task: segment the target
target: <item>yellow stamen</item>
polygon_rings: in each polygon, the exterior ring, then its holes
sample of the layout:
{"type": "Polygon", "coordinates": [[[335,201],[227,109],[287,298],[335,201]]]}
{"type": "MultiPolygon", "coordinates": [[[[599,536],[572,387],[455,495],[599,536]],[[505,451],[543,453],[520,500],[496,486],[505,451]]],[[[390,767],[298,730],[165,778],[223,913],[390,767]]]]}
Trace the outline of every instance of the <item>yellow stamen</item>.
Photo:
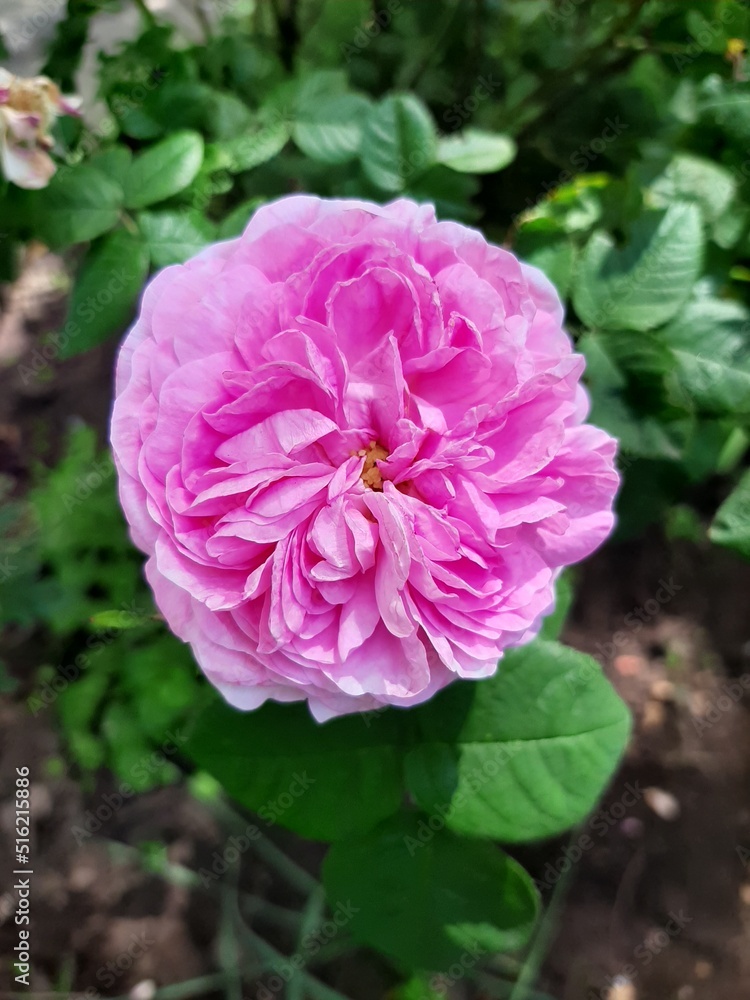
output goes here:
{"type": "Polygon", "coordinates": [[[366,486],[375,491],[382,491],[383,487],[383,482],[381,474],[375,462],[386,459],[389,453],[383,446],[372,440],[367,449],[361,449],[353,453],[358,457],[362,457],[365,459],[363,468],[361,474],[361,478],[366,486]]]}

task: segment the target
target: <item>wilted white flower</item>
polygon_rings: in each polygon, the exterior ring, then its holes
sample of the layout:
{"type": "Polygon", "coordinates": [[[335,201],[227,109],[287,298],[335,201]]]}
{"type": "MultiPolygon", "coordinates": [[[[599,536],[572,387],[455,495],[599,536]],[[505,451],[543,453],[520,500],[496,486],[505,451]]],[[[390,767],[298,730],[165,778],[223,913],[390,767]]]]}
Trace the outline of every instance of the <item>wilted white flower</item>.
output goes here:
{"type": "Polygon", "coordinates": [[[48,152],[53,144],[49,131],[56,117],[65,114],[77,115],[79,99],[63,97],[55,84],[45,76],[29,78],[17,77],[0,66],[0,163],[3,173],[8,180],[23,188],[36,189],[45,187],[57,169],[48,152]]]}

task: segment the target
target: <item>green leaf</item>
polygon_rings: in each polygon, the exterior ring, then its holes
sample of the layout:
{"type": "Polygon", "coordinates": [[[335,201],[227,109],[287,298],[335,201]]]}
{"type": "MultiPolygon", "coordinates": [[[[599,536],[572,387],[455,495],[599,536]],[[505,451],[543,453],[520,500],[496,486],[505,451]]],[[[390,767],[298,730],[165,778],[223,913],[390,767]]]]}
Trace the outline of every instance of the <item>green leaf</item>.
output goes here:
{"type": "Polygon", "coordinates": [[[744,475],[735,489],[718,509],[709,531],[709,536],[715,544],[731,549],[746,559],[750,559],[750,469],[744,475]]]}
{"type": "Polygon", "coordinates": [[[137,221],[148,246],[154,265],[158,267],[164,267],[177,263],[182,263],[199,252],[209,243],[216,238],[216,228],[202,215],[196,211],[168,212],[143,212],[138,215],[137,221]]]}
{"type": "Polygon", "coordinates": [[[506,653],[494,677],[474,684],[458,683],[415,714],[423,742],[407,754],[407,782],[421,808],[445,816],[446,824],[456,832],[516,842],[554,835],[575,824],[589,812],[601,794],[624,749],[630,728],[629,713],[604,676],[596,660],[555,642],[539,641],[506,653]]]}
{"type": "Polygon", "coordinates": [[[703,255],[703,242],[700,212],[695,204],[675,203],[663,213],[646,213],[633,224],[630,241],[620,250],[611,235],[601,230],[594,233],[583,251],[574,285],[573,300],[577,313],[585,323],[593,327],[616,329],[650,330],[670,320],[685,302],[700,272],[703,255]]]}
{"type": "Polygon", "coordinates": [[[555,286],[559,294],[565,298],[571,283],[576,255],[575,245],[567,234],[543,219],[522,226],[515,244],[515,250],[521,259],[540,269],[555,286]]]}
{"type": "Polygon", "coordinates": [[[31,201],[31,219],[35,236],[53,248],[60,248],[91,240],[111,229],[117,224],[123,201],[123,194],[121,186],[92,166],[79,165],[59,170],[45,190],[35,193],[31,201]]]}
{"type": "Polygon", "coordinates": [[[217,164],[233,173],[237,173],[252,169],[265,163],[274,158],[285,146],[290,136],[290,123],[282,113],[271,108],[258,114],[254,119],[252,127],[247,128],[242,135],[220,141],[209,147],[218,154],[217,164]]]}
{"type": "Polygon", "coordinates": [[[518,949],[528,940],[537,916],[538,900],[532,881],[518,863],[489,843],[459,837],[415,813],[401,813],[363,836],[336,843],[330,850],[323,865],[323,880],[331,907],[339,904],[352,912],[349,928],[354,939],[375,948],[412,969],[443,971],[466,954],[472,956],[518,949]]]}
{"type": "Polygon", "coordinates": [[[186,749],[195,762],[215,777],[238,802],[260,814],[267,822],[277,822],[310,839],[332,840],[367,829],[399,808],[402,794],[401,753],[395,714],[384,713],[373,719],[366,715],[335,719],[322,725],[314,721],[305,706],[268,703],[256,711],[245,713],[217,701],[201,716],[186,749]]]}
{"type": "Polygon", "coordinates": [[[501,170],[512,162],[516,155],[517,149],[515,142],[507,135],[489,132],[474,128],[466,128],[463,132],[440,138],[437,150],[438,161],[454,170],[465,173],[491,173],[501,170]]]}
{"type": "Polygon", "coordinates": [[[203,138],[197,133],[189,130],[175,133],[136,156],[125,178],[125,206],[130,209],[138,209],[168,199],[186,188],[196,177],[202,164],[204,152],[203,138]]]}
{"type": "Polygon", "coordinates": [[[671,369],[667,376],[667,386],[674,402],[686,409],[717,414],[750,414],[750,314],[738,303],[711,298],[692,300],[670,324],[658,333],[659,340],[671,350],[673,358],[671,369]]]}
{"type": "Polygon", "coordinates": [[[91,160],[91,165],[123,187],[125,182],[125,177],[132,162],[132,152],[128,147],[118,144],[94,155],[91,160]]]}
{"type": "Polygon", "coordinates": [[[544,620],[540,634],[541,639],[554,640],[558,638],[564,626],[572,605],[574,597],[572,578],[572,571],[568,569],[563,572],[556,582],[555,587],[555,607],[553,613],[544,620]]]}
{"type": "Polygon", "coordinates": [[[149,252],[143,241],[122,228],[111,233],[92,249],[85,262],[71,294],[60,352],[60,358],[72,357],[102,342],[108,337],[120,333],[131,317],[134,304],[143,286],[149,267],[149,252]]]}
{"type": "Polygon", "coordinates": [[[481,213],[470,201],[478,193],[479,183],[475,176],[458,173],[441,164],[436,164],[424,173],[410,181],[403,193],[417,201],[428,201],[434,204],[438,217],[463,221],[471,223],[477,220],[481,213]]]}
{"type": "Polygon", "coordinates": [[[676,201],[693,201],[697,203],[707,221],[714,222],[728,206],[736,192],[737,184],[731,173],[723,167],[709,160],[686,153],[676,153],[663,172],[652,183],[648,191],[648,201],[654,208],[664,208],[676,201]]]}
{"type": "Polygon", "coordinates": [[[681,453],[669,426],[660,419],[636,414],[624,395],[627,388],[627,378],[614,360],[614,343],[618,333],[586,333],[578,340],[578,347],[586,358],[586,370],[585,375],[592,402],[591,421],[620,440],[621,450],[636,456],[653,459],[680,460],[681,453]]]}
{"type": "Polygon", "coordinates": [[[125,630],[135,628],[144,624],[144,617],[140,614],[124,610],[113,609],[97,613],[90,618],[91,626],[96,630],[104,631],[109,630],[125,630]]]}
{"type": "Polygon", "coordinates": [[[418,98],[410,94],[399,94],[386,97],[370,112],[365,123],[360,153],[363,171],[369,180],[384,191],[399,192],[413,179],[428,170],[436,161],[437,144],[434,123],[428,110],[418,98]]]}
{"type": "Polygon", "coordinates": [[[363,125],[371,106],[371,101],[362,95],[349,93],[339,95],[325,96],[311,104],[302,104],[300,115],[293,128],[293,138],[300,150],[314,160],[328,164],[341,164],[356,158],[361,145],[363,125]]]}

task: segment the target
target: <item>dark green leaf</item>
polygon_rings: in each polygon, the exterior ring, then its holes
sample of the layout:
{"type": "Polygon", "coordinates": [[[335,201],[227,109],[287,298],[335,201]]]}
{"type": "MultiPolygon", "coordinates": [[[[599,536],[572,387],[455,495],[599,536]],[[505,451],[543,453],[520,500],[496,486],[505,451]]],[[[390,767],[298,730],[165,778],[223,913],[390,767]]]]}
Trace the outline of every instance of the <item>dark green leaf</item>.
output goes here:
{"type": "Polygon", "coordinates": [[[92,249],[82,268],[71,295],[60,354],[61,358],[68,358],[87,350],[109,337],[120,333],[131,317],[134,304],[143,286],[149,268],[149,252],[142,240],[123,229],[117,229],[92,249]]]}
{"type": "Polygon", "coordinates": [[[92,166],[79,165],[60,169],[43,191],[35,192],[31,201],[31,215],[35,235],[53,248],[60,248],[91,240],[115,226],[118,220],[123,201],[123,192],[119,184],[92,166]]]}
{"type": "Polygon", "coordinates": [[[201,767],[209,771],[239,803],[259,813],[268,822],[277,821],[300,834],[313,839],[332,840],[366,829],[397,810],[402,794],[401,753],[395,716],[387,712],[374,717],[356,715],[319,724],[311,718],[306,706],[268,703],[254,712],[240,712],[223,703],[216,703],[201,717],[187,747],[188,754],[201,767]]]}
{"type": "Polygon", "coordinates": [[[718,545],[731,549],[746,559],[750,559],[750,471],[747,471],[734,490],[720,507],[709,530],[710,539],[718,545]]]}
{"type": "Polygon", "coordinates": [[[520,865],[489,843],[459,837],[419,814],[401,813],[363,836],[334,844],[324,862],[323,877],[330,906],[347,908],[352,914],[349,927],[354,938],[383,952],[412,969],[443,971],[466,955],[473,957],[517,949],[527,941],[536,919],[538,902],[533,882],[520,865]]]}

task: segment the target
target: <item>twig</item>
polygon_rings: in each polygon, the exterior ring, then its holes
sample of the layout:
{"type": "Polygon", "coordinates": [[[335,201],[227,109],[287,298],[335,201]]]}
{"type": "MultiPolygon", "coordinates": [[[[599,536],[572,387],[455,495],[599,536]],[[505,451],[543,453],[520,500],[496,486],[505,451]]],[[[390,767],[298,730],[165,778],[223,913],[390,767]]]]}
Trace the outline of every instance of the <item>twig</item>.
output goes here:
{"type": "MultiPolygon", "coordinates": [[[[563,873],[556,885],[546,911],[539,924],[518,977],[507,1000],[525,1000],[530,997],[532,988],[538,977],[540,968],[557,924],[557,920],[562,908],[575,867],[571,864],[567,871],[563,873]]],[[[571,835],[571,844],[579,832],[577,827],[571,835]]]]}

